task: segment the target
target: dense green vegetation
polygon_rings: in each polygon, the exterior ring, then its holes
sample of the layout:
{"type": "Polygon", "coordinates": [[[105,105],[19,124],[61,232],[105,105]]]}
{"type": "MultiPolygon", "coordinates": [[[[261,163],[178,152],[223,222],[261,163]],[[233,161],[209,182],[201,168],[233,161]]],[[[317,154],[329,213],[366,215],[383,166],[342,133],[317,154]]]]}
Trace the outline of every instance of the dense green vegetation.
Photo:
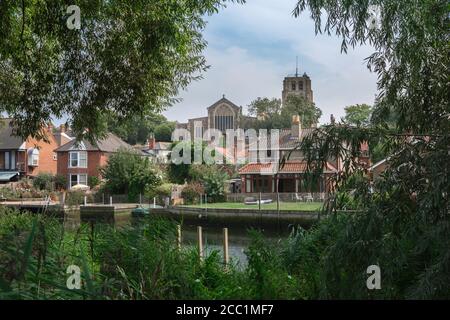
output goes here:
{"type": "Polygon", "coordinates": [[[144,157],[136,152],[125,150],[118,150],[120,151],[112,155],[111,155],[105,167],[101,168],[102,175],[105,180],[104,190],[114,194],[128,194],[128,201],[137,201],[139,194],[152,192],[156,187],[162,183],[163,179],[163,175],[160,169],[153,164],[147,157],[144,157]]]}
{"type": "MultiPolygon", "coordinates": [[[[218,251],[210,252],[201,263],[195,247],[176,248],[176,222],[160,219],[141,220],[133,225],[121,228],[100,224],[83,224],[75,230],[65,229],[63,223],[48,217],[24,214],[0,208],[0,299],[310,299],[350,297],[362,299],[383,298],[421,298],[421,294],[413,292],[408,296],[401,289],[410,285],[409,274],[401,274],[401,270],[397,271],[398,278],[384,273],[381,290],[366,290],[366,268],[353,267],[340,277],[351,277],[353,282],[345,288],[335,286],[337,279],[330,278],[330,273],[345,257],[336,257],[336,249],[348,236],[340,231],[354,225],[356,216],[336,214],[326,218],[308,231],[298,228],[286,239],[275,242],[266,240],[259,232],[250,230],[251,243],[245,252],[249,262],[244,266],[233,262],[225,269],[218,251]],[[82,286],[80,290],[69,290],[66,285],[69,275],[65,272],[70,264],[81,267],[82,286]]],[[[351,255],[364,259],[365,253],[358,250],[358,242],[353,242],[356,251],[351,255]]],[[[401,246],[406,251],[412,243],[406,240],[401,246]]],[[[439,297],[449,297],[448,292],[439,297]]],[[[382,262],[390,257],[384,256],[382,262]]]]}
{"type": "MultiPolygon", "coordinates": [[[[318,33],[333,33],[342,38],[342,51],[346,52],[349,46],[369,43],[376,51],[367,59],[368,67],[378,75],[378,97],[372,112],[371,121],[366,127],[351,126],[344,123],[333,124],[319,128],[299,146],[307,158],[310,172],[318,175],[328,157],[339,155],[344,159],[343,170],[333,179],[337,194],[351,200],[358,213],[349,217],[347,222],[337,230],[335,241],[323,257],[323,273],[326,285],[323,289],[324,296],[331,298],[360,298],[366,296],[367,290],[356,285],[361,279],[360,270],[376,263],[381,268],[383,285],[379,293],[382,298],[450,298],[450,256],[449,169],[450,155],[449,148],[450,134],[448,77],[450,62],[448,32],[450,8],[447,1],[440,0],[416,1],[403,0],[365,1],[340,1],[300,0],[294,12],[295,17],[305,10],[310,12],[318,33]],[[358,161],[362,142],[369,142],[369,146],[383,145],[383,153],[388,154],[387,169],[373,182],[368,176],[367,167],[358,161]],[[380,12],[377,23],[371,28],[367,22],[370,15],[370,5],[376,5],[380,12]],[[360,177],[350,188],[349,182],[356,176],[360,177]]],[[[330,214],[337,209],[337,202],[333,202],[326,208],[330,214]]]]}
{"type": "Polygon", "coordinates": [[[107,126],[109,131],[115,134],[128,143],[132,145],[139,144],[146,144],[148,139],[153,135],[156,141],[171,141],[172,133],[175,128],[175,123],[169,121],[162,115],[158,113],[150,113],[146,115],[135,115],[130,118],[124,119],[116,117],[114,114],[110,114],[107,118],[107,126]]]}
{"type": "Polygon", "coordinates": [[[106,131],[106,116],[111,112],[119,119],[128,119],[136,115],[144,116],[160,111],[174,102],[180,89],[184,89],[193,80],[197,80],[208,67],[202,53],[207,44],[202,35],[207,16],[217,12],[228,2],[221,0],[187,1],[159,0],[139,1],[132,0],[108,1],[80,0],[73,4],[63,0],[48,1],[0,1],[0,8],[0,104],[0,112],[6,112],[14,118],[19,134],[24,137],[33,136],[44,137],[41,126],[55,118],[66,116],[78,138],[84,136],[93,139],[106,131]],[[67,20],[72,15],[66,13],[68,5],[76,4],[80,9],[80,30],[67,28],[67,20]]]}
{"type": "Polygon", "coordinates": [[[259,97],[250,103],[248,107],[249,114],[256,117],[256,119],[246,120],[242,124],[245,128],[262,129],[273,129],[290,128],[292,123],[292,115],[300,115],[301,123],[302,126],[308,128],[313,124],[317,124],[322,112],[315,104],[300,96],[290,95],[287,98],[283,106],[280,99],[272,98],[273,99],[259,97]]]}
{"type": "Polygon", "coordinates": [[[370,105],[364,104],[355,104],[357,105],[352,105],[344,107],[345,113],[345,117],[344,119],[347,124],[359,126],[367,126],[370,124],[370,120],[372,111],[372,107],[370,105]]]}
{"type": "Polygon", "coordinates": [[[255,240],[248,250],[249,266],[243,270],[232,264],[225,270],[218,252],[212,252],[201,263],[195,248],[183,248],[179,252],[175,238],[176,230],[174,222],[166,220],[158,220],[142,221],[138,226],[119,229],[106,225],[82,225],[79,229],[72,231],[65,230],[63,224],[52,218],[23,214],[0,208],[0,299],[161,299],[264,298],[291,298],[300,297],[298,282],[283,265],[282,256],[279,250],[275,250],[275,244],[266,243],[261,236],[255,235],[255,240]],[[65,286],[69,276],[66,272],[68,265],[76,265],[81,268],[83,281],[81,290],[70,290],[65,286]]]}

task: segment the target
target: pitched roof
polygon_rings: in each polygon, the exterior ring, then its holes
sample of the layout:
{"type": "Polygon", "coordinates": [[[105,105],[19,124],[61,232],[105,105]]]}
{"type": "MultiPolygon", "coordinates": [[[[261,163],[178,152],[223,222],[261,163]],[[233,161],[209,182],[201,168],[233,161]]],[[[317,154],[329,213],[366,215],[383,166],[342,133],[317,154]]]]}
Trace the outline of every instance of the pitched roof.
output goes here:
{"type": "MultiPolygon", "coordinates": [[[[316,128],[303,128],[301,131],[300,137],[294,136],[292,134],[292,129],[279,129],[279,145],[277,149],[289,150],[293,149],[298,146],[299,142],[300,142],[316,128]]],[[[259,140],[259,148],[257,143],[250,141],[249,150],[255,150],[257,147],[259,151],[260,150],[271,149],[271,144],[270,129],[267,132],[267,141],[265,144],[263,140],[259,140]]],[[[261,136],[257,138],[260,139],[261,136]]]]}
{"type": "Polygon", "coordinates": [[[207,108],[209,110],[211,108],[215,107],[220,104],[224,103],[227,104],[236,109],[240,109],[241,108],[226,98],[224,97],[222,98],[207,108]]]}
{"type": "MultiPolygon", "coordinates": [[[[281,173],[302,173],[307,171],[307,161],[290,161],[285,163],[283,167],[278,170],[278,163],[250,163],[246,165],[239,170],[239,174],[270,174],[281,173]]],[[[337,171],[331,164],[327,162],[326,165],[325,173],[332,173],[337,171]]]]}
{"type": "Polygon", "coordinates": [[[154,149],[157,150],[170,150],[171,148],[172,143],[170,142],[156,142],[155,147],[154,149]]]}
{"type": "Polygon", "coordinates": [[[109,132],[104,138],[100,139],[95,143],[93,144],[87,140],[77,141],[75,139],[71,141],[56,149],[55,151],[60,152],[64,152],[72,150],[98,151],[107,152],[117,152],[120,148],[131,150],[129,151],[134,151],[133,147],[125,142],[115,135],[109,132]]]}
{"type": "Polygon", "coordinates": [[[21,137],[14,136],[13,134],[12,119],[0,119],[0,149],[4,149],[2,150],[8,149],[15,150],[20,149],[21,145],[25,142],[24,141],[21,137]]]}

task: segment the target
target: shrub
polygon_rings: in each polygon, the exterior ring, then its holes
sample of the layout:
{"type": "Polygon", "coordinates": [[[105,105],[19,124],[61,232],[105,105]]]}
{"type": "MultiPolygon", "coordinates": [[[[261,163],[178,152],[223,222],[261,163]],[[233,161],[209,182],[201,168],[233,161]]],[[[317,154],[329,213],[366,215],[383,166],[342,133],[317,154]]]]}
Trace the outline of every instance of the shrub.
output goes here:
{"type": "Polygon", "coordinates": [[[182,198],[184,199],[184,203],[187,204],[197,204],[199,201],[200,195],[204,193],[204,189],[202,185],[200,183],[196,182],[192,182],[184,187],[181,193],[182,198]]]}
{"type": "Polygon", "coordinates": [[[45,190],[52,191],[52,186],[53,188],[52,182],[53,184],[54,179],[53,175],[48,173],[39,173],[33,180],[33,187],[39,190],[45,190]]]}
{"type": "Polygon", "coordinates": [[[54,178],[55,189],[60,190],[65,189],[67,186],[67,178],[63,175],[56,175],[54,178]]]}
{"type": "Polygon", "coordinates": [[[147,193],[150,199],[151,199],[155,197],[161,201],[165,198],[168,197],[170,197],[172,192],[172,186],[174,186],[170,183],[164,183],[152,189],[147,193]]]}
{"type": "Polygon", "coordinates": [[[212,202],[219,202],[224,201],[225,197],[225,182],[228,177],[226,173],[216,170],[212,170],[202,178],[203,185],[205,190],[205,192],[208,196],[208,200],[212,202]]]}
{"type": "Polygon", "coordinates": [[[97,186],[98,184],[99,186],[100,181],[99,177],[95,176],[89,176],[88,179],[88,186],[91,188],[93,188],[97,186]]]}
{"type": "Polygon", "coordinates": [[[110,157],[106,166],[101,169],[102,174],[106,181],[105,189],[117,194],[128,194],[128,201],[136,201],[139,194],[141,194],[154,188],[160,184],[162,180],[162,175],[158,169],[146,158],[143,157],[137,153],[134,153],[127,150],[122,150],[110,157]]]}

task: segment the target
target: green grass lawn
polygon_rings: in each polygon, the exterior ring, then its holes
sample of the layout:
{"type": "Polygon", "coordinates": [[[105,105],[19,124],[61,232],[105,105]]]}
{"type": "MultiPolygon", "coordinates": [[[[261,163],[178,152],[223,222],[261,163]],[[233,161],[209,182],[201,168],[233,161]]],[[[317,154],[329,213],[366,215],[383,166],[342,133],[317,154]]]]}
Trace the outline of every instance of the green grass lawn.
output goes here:
{"type": "MultiPolygon", "coordinates": [[[[307,202],[309,203],[301,202],[280,202],[280,210],[287,210],[310,211],[315,211],[322,208],[323,202],[307,202]]],[[[222,203],[210,203],[206,206],[209,208],[226,209],[250,209],[254,210],[259,208],[259,205],[247,205],[243,203],[224,202],[222,203]]],[[[274,202],[269,204],[262,204],[261,207],[262,210],[277,210],[277,204],[278,203],[274,202]]],[[[198,207],[205,208],[205,204],[201,205],[186,205],[186,207],[198,207]]]]}

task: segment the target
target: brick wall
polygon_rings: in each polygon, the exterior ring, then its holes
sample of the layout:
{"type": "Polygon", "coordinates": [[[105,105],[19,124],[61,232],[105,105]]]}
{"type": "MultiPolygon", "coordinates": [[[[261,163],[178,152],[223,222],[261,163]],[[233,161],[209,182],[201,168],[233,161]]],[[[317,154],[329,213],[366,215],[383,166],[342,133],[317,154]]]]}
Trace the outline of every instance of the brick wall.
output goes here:
{"type": "Polygon", "coordinates": [[[69,179],[69,174],[86,174],[90,177],[93,176],[100,177],[100,173],[99,169],[107,164],[107,161],[110,154],[98,151],[88,151],[88,163],[87,168],[69,168],[69,152],[58,152],[58,158],[57,171],[58,175],[63,175],[69,179]]]}
{"type": "Polygon", "coordinates": [[[54,151],[58,146],[58,145],[51,131],[51,129],[47,129],[49,143],[42,141],[37,141],[36,139],[32,138],[27,139],[26,144],[26,149],[35,148],[39,148],[39,163],[37,167],[32,167],[28,166],[28,154],[25,154],[25,159],[17,159],[21,162],[25,162],[25,166],[27,169],[27,175],[32,176],[36,176],[40,173],[46,173],[57,174],[57,160],[54,160],[53,155],[54,155],[54,151]]]}

